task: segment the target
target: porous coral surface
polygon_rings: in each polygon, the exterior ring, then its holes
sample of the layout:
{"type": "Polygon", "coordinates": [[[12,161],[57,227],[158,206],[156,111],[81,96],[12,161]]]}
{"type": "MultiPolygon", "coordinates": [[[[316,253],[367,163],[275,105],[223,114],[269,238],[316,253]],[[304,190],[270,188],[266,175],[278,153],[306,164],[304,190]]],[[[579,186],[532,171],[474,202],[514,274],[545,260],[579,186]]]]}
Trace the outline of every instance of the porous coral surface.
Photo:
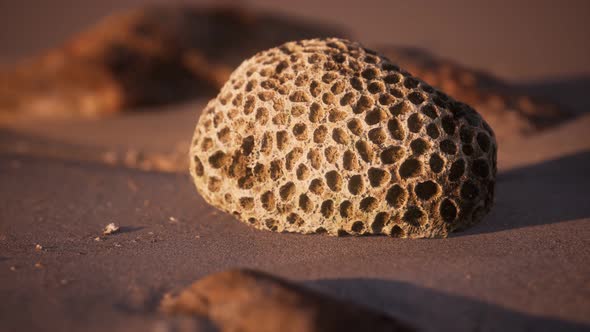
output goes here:
{"type": "Polygon", "coordinates": [[[443,237],[453,230],[464,228],[481,220],[493,203],[497,147],[493,131],[475,110],[431,87],[374,52],[347,40],[332,38],[292,42],[257,54],[244,62],[236,69],[215,99],[211,100],[198,120],[190,152],[190,171],[198,190],[207,202],[257,228],[283,232],[326,233],[333,235],[385,234],[397,237],[443,237]]]}

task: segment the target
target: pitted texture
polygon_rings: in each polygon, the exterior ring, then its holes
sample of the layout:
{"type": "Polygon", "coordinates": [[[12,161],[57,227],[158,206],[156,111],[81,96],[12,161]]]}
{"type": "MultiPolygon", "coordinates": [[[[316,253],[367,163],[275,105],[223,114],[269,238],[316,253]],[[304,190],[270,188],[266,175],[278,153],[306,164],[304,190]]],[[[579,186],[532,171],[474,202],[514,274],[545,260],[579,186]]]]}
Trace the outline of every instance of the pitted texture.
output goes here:
{"type": "Polygon", "coordinates": [[[386,234],[397,237],[440,237],[481,220],[492,205],[496,167],[496,141],[492,130],[472,108],[454,100],[424,83],[372,51],[362,48],[359,44],[340,39],[316,39],[288,43],[260,53],[239,65],[216,98],[210,101],[198,122],[191,148],[191,173],[198,190],[208,202],[257,228],[278,231],[340,235],[386,234]]]}

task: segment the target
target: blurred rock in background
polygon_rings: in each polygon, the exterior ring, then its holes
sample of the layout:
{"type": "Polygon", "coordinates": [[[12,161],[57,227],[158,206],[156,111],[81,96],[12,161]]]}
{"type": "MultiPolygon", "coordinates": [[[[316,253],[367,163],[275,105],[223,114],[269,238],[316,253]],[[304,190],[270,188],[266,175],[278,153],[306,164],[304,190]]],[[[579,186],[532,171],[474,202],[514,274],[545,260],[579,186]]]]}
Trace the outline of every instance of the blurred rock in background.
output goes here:
{"type": "Polygon", "coordinates": [[[94,116],[130,110],[136,107],[151,106],[177,102],[201,96],[213,96],[237,65],[257,52],[291,40],[332,36],[345,36],[340,29],[309,22],[304,22],[279,16],[253,12],[242,8],[220,7],[212,8],[156,6],[131,10],[111,15],[89,29],[75,36],[60,46],[36,57],[27,60],[14,67],[0,71],[0,122],[6,122],[22,116],[59,117],[74,115],[94,116]]]}

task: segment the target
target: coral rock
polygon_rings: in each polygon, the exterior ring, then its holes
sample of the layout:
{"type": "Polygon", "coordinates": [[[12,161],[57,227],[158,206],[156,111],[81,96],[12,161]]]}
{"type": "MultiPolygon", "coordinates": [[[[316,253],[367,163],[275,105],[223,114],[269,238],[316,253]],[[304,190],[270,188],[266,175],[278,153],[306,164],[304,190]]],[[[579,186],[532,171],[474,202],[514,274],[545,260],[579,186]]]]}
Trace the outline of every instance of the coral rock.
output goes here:
{"type": "Polygon", "coordinates": [[[164,297],[160,309],[170,314],[195,316],[207,319],[220,331],[268,332],[281,331],[305,332],[360,331],[414,331],[415,329],[389,316],[309,290],[287,281],[261,272],[249,270],[230,270],[205,277],[184,290],[176,297],[164,297]]]}
{"type": "Polygon", "coordinates": [[[210,101],[198,120],[191,148],[191,173],[198,190],[208,202],[257,228],[278,231],[340,235],[386,234],[397,237],[443,237],[453,230],[464,228],[481,220],[491,207],[493,200],[497,148],[494,133],[477,112],[467,105],[456,101],[419,80],[376,53],[346,40],[332,38],[292,42],[260,53],[239,65],[216,98],[210,101]]]}

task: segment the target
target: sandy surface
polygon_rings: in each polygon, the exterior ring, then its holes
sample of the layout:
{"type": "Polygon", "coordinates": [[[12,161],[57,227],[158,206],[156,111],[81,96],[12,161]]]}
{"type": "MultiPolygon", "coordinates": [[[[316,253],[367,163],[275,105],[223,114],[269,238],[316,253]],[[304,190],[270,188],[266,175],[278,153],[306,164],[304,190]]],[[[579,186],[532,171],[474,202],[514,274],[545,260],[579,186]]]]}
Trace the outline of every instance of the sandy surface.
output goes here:
{"type": "MultiPolygon", "coordinates": [[[[70,155],[60,159],[0,153],[0,301],[0,320],[9,329],[56,330],[154,328],[171,323],[153,312],[160,297],[167,291],[179,288],[206,274],[232,267],[251,267],[303,281],[314,287],[408,318],[417,325],[435,330],[470,329],[497,330],[509,327],[514,330],[541,329],[590,329],[590,205],[590,131],[590,116],[586,116],[531,138],[518,140],[501,147],[496,206],[482,224],[443,240],[403,240],[384,237],[342,238],[280,234],[254,230],[211,208],[197,195],[186,174],[169,174],[112,167],[98,163],[72,160],[70,155]],[[104,226],[112,221],[121,225],[123,231],[96,242],[104,226]],[[35,244],[40,244],[44,249],[36,252],[35,244]]],[[[163,126],[195,115],[182,109],[162,115],[133,115],[136,137],[125,144],[145,144],[155,116],[163,126]]],[[[101,126],[109,126],[108,137],[123,136],[127,117],[87,123],[86,132],[99,133],[101,126]]],[[[186,127],[176,136],[184,138],[192,130],[186,127]]],[[[75,132],[63,133],[63,140],[71,140],[75,132]]],[[[153,139],[153,149],[158,149],[159,140],[153,139]]],[[[172,134],[162,139],[175,142],[172,134]]]]}
{"type": "MultiPolygon", "coordinates": [[[[206,205],[184,173],[148,172],[100,163],[103,152],[135,150],[160,153],[189,140],[204,100],[167,107],[160,112],[139,113],[95,121],[80,121],[22,123],[0,130],[0,331],[105,331],[162,331],[183,323],[156,313],[156,305],[165,292],[180,288],[209,273],[233,267],[256,268],[302,282],[310,286],[402,317],[427,330],[518,330],[590,330],[590,120],[587,97],[590,79],[540,80],[536,78],[588,74],[590,55],[586,39],[587,22],[579,20],[588,10],[587,2],[572,2],[557,9],[565,23],[558,29],[543,20],[556,17],[547,3],[538,2],[538,11],[529,11],[530,1],[515,7],[513,16],[535,12],[528,25],[511,18],[495,33],[483,31],[489,20],[500,20],[507,9],[466,8],[462,10],[491,15],[479,25],[448,8],[449,17],[427,10],[420,21],[435,23],[408,31],[408,36],[395,32],[391,37],[403,44],[413,35],[416,46],[425,46],[516,81],[536,80],[522,85],[524,89],[560,100],[580,113],[579,118],[531,137],[505,141],[499,148],[499,173],[495,207],[481,224],[447,239],[407,240],[382,237],[340,238],[259,232],[206,205]],[[452,29],[435,29],[450,19],[460,31],[453,43],[440,44],[437,40],[454,35],[452,29]],[[111,221],[121,226],[121,232],[95,240],[111,221]],[[491,42],[496,43],[495,54],[486,46],[491,42]],[[476,51],[466,52],[471,44],[476,51]],[[481,38],[473,42],[479,30],[481,38]]],[[[59,5],[31,7],[24,1],[2,10],[2,30],[22,31],[24,37],[3,44],[2,59],[16,59],[59,39],[88,20],[120,5],[108,0],[82,10],[79,3],[59,0],[59,5]],[[81,13],[64,19],[63,8],[81,13]],[[22,16],[24,8],[33,8],[29,16],[22,16]]],[[[372,42],[384,42],[394,20],[372,40],[379,27],[366,23],[372,12],[387,18],[391,13],[379,9],[384,3],[376,2],[364,9],[365,17],[360,19],[352,7],[338,7],[333,22],[354,26],[358,35],[372,42]]],[[[331,13],[319,10],[315,1],[307,1],[295,11],[304,16],[327,18],[331,13]]],[[[395,16],[407,27],[410,15],[395,16]]],[[[260,0],[257,5],[268,8],[279,6],[260,0]]],[[[406,12],[418,13],[417,7],[406,12]]]]}

